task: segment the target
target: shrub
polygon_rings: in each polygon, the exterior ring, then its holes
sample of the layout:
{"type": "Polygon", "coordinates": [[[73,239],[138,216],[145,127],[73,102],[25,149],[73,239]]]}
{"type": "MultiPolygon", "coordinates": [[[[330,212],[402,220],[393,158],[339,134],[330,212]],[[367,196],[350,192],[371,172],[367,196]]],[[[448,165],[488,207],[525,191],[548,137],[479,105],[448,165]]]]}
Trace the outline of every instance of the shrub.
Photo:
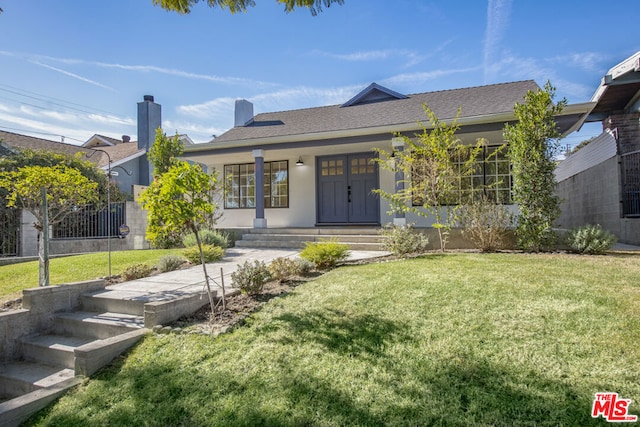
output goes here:
{"type": "Polygon", "coordinates": [[[272,278],[281,282],[288,280],[297,275],[297,266],[293,259],[281,257],[278,257],[272,261],[268,266],[268,269],[272,278]]]}
{"type": "Polygon", "coordinates": [[[513,224],[513,216],[504,205],[494,203],[485,196],[481,198],[461,207],[458,213],[458,220],[463,230],[463,236],[470,240],[474,246],[484,252],[491,252],[505,247],[507,236],[510,228],[513,224]]]}
{"type": "Polygon", "coordinates": [[[265,283],[271,279],[271,276],[269,270],[264,262],[256,260],[252,263],[246,261],[242,264],[238,266],[237,270],[230,275],[234,286],[241,290],[241,292],[251,295],[259,294],[262,290],[265,283]]]}
{"type": "MultiPolygon", "coordinates": [[[[229,247],[229,240],[227,236],[223,233],[216,230],[207,229],[203,229],[199,231],[200,240],[202,244],[205,245],[217,246],[221,248],[225,248],[229,247]]],[[[190,233],[185,235],[182,239],[183,245],[187,248],[198,245],[194,233],[190,233]]]]}
{"type": "Polygon", "coordinates": [[[176,270],[180,268],[185,262],[185,258],[180,256],[174,255],[166,255],[161,257],[158,263],[157,267],[160,272],[167,272],[176,270]]]}
{"type": "Polygon", "coordinates": [[[311,262],[319,269],[329,269],[335,266],[339,262],[347,258],[349,254],[348,246],[333,239],[319,242],[306,242],[304,248],[300,254],[301,257],[311,262]]]}
{"type": "Polygon", "coordinates": [[[612,234],[604,229],[599,225],[587,225],[585,226],[570,230],[567,234],[567,243],[573,252],[584,254],[603,254],[607,252],[616,241],[616,237],[612,234]]]}
{"type": "Polygon", "coordinates": [[[300,276],[305,276],[309,274],[314,268],[314,264],[311,262],[303,258],[296,258],[295,257],[294,262],[296,266],[296,270],[300,276]]]}
{"type": "MultiPolygon", "coordinates": [[[[223,248],[217,246],[207,245],[203,244],[202,247],[205,263],[208,263],[218,261],[222,259],[225,253],[223,248]]],[[[197,246],[191,246],[193,247],[186,248],[183,252],[183,254],[188,261],[195,265],[201,264],[200,252],[197,246]]]]}
{"type": "Polygon", "coordinates": [[[416,233],[413,228],[413,224],[401,226],[397,226],[390,224],[381,229],[381,234],[383,237],[382,248],[398,256],[404,256],[408,254],[417,253],[426,251],[429,243],[428,237],[422,233],[416,233]]]}
{"type": "Polygon", "coordinates": [[[138,263],[127,266],[122,273],[122,277],[125,281],[134,280],[150,276],[153,270],[152,266],[142,263],[138,263]]]}

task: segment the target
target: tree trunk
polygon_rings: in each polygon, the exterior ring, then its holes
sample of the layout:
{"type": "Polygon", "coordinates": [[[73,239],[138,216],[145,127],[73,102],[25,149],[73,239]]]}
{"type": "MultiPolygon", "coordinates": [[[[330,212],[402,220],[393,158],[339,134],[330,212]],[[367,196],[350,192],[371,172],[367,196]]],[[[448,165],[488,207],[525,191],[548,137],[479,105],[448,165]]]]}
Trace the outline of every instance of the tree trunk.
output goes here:
{"type": "Polygon", "coordinates": [[[36,228],[38,231],[38,243],[39,265],[39,286],[49,286],[49,247],[48,228],[49,224],[48,219],[48,209],[46,195],[46,188],[43,187],[41,192],[42,196],[42,222],[39,229],[36,224],[36,228]]]}
{"type": "Polygon", "coordinates": [[[201,262],[202,267],[208,294],[211,310],[213,317],[215,314],[215,305],[211,291],[208,274],[206,268],[202,246],[197,227],[193,226],[191,228],[195,235],[197,244],[199,249],[201,262]]]}

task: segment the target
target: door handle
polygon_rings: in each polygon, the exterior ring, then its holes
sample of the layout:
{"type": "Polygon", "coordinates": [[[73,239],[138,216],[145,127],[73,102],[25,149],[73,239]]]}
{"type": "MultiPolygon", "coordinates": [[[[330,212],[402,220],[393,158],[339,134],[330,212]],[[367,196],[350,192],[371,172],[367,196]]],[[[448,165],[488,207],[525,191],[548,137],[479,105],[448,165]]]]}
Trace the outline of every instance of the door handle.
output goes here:
{"type": "Polygon", "coordinates": [[[348,203],[351,203],[351,186],[349,186],[347,187],[348,193],[348,203]]]}

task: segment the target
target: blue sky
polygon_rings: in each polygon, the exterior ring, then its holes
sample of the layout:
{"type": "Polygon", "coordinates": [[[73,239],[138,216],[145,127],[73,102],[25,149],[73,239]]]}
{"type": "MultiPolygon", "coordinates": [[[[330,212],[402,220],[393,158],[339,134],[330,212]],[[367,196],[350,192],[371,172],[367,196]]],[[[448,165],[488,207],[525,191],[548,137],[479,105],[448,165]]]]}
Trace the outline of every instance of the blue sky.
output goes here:
{"type": "MultiPolygon", "coordinates": [[[[256,113],[343,103],[373,81],[406,94],[531,79],[542,85],[549,79],[557,88],[558,98],[566,97],[569,103],[588,102],[606,71],[640,49],[639,7],[636,0],[618,0],[614,3],[599,2],[480,0],[438,2],[423,0],[345,0],[344,6],[334,5],[314,17],[304,8],[288,14],[273,0],[256,0],[257,6],[237,16],[199,3],[189,15],[179,15],[152,5],[151,0],[94,0],[90,1],[0,0],[0,34],[0,129],[21,133],[78,144],[97,133],[118,138],[125,133],[136,137],[136,103],[149,93],[162,105],[163,127],[168,134],[186,133],[196,142],[204,142],[232,127],[234,99],[243,98],[253,101],[256,113]]],[[[574,145],[599,130],[591,126],[567,138],[565,144],[574,145]]]]}

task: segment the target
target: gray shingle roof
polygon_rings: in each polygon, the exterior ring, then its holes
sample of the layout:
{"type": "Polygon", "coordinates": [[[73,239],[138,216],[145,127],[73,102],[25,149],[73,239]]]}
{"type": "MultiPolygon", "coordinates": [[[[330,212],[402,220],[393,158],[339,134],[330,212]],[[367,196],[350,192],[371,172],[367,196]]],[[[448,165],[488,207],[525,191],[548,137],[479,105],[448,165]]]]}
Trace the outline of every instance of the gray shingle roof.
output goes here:
{"type": "Polygon", "coordinates": [[[442,120],[452,119],[461,107],[461,118],[484,116],[512,112],[515,102],[522,102],[525,94],[530,90],[535,90],[540,87],[532,80],[517,82],[413,94],[404,99],[394,99],[371,103],[358,104],[346,107],[340,105],[258,114],[250,125],[242,127],[236,127],[217,137],[212,143],[238,141],[250,139],[309,134],[345,130],[398,125],[428,121],[421,105],[426,104],[442,120]]]}
{"type": "MultiPolygon", "coordinates": [[[[88,154],[94,151],[92,148],[85,148],[70,144],[62,143],[45,139],[3,131],[0,131],[0,141],[10,148],[19,149],[44,150],[71,155],[78,153],[88,154]]],[[[117,144],[119,145],[102,147],[98,148],[108,152],[111,158],[112,163],[133,155],[139,151],[136,143],[117,144]]],[[[87,159],[101,167],[107,166],[108,161],[107,156],[103,153],[99,151],[87,159]]]]}

